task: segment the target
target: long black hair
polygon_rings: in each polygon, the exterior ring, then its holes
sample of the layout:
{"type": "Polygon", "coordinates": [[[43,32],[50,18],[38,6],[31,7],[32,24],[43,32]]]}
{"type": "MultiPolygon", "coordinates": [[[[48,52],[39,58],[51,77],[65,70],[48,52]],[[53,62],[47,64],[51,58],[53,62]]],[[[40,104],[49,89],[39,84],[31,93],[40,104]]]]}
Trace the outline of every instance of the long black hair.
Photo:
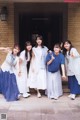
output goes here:
{"type": "MultiPolygon", "coordinates": [[[[43,39],[42,35],[38,35],[36,36],[36,42],[37,40],[39,38],[41,41],[42,39],[42,45],[41,43],[42,48],[44,48],[43,41],[43,39]]],[[[38,45],[37,42],[36,43],[35,41],[35,47],[39,46],[38,45]]]]}
{"type": "MultiPolygon", "coordinates": [[[[30,41],[26,41],[25,45],[25,57],[27,61],[28,57],[28,49],[27,51],[26,47],[30,45],[32,46],[31,42],[30,41]]],[[[32,56],[32,50],[30,50],[30,60],[32,56]]]]}
{"type": "Polygon", "coordinates": [[[70,44],[69,54],[70,56],[70,51],[72,47],[73,49],[73,46],[70,40],[67,40],[63,42],[63,47],[62,45],[63,53],[65,56],[67,51],[64,47],[64,45],[66,42],[70,44]]]}

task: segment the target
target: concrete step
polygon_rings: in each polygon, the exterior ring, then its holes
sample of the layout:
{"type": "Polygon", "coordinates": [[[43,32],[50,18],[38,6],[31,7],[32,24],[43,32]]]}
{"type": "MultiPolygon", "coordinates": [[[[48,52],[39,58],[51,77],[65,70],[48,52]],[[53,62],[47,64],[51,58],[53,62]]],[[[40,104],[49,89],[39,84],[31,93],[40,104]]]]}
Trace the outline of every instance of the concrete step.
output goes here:
{"type": "MultiPolygon", "coordinates": [[[[64,94],[65,93],[69,93],[68,84],[68,82],[66,81],[62,81],[62,86],[64,94]]],[[[30,89],[30,91],[32,94],[36,94],[36,90],[32,89],[30,89]]],[[[44,96],[45,92],[46,91],[41,90],[40,91],[44,96]]]]}
{"type": "Polygon", "coordinates": [[[65,93],[69,93],[70,91],[68,88],[68,81],[62,81],[62,86],[64,94],[65,93]]]}

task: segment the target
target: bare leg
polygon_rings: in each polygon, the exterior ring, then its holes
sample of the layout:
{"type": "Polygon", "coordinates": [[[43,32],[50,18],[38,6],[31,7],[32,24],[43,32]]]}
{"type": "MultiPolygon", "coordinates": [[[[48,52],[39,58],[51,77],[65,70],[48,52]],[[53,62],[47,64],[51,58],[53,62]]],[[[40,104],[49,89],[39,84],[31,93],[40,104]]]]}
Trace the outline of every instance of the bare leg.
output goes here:
{"type": "Polygon", "coordinates": [[[37,88],[37,97],[40,98],[41,96],[41,94],[39,90],[37,88]]]}

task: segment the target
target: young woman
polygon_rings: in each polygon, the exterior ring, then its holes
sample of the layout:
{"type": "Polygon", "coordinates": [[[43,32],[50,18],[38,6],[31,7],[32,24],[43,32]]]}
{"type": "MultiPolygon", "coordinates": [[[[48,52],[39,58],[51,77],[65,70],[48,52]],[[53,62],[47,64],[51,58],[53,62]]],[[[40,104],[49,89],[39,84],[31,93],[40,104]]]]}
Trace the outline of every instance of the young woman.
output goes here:
{"type": "Polygon", "coordinates": [[[47,88],[47,94],[48,98],[58,99],[59,96],[62,96],[63,93],[62,88],[62,83],[60,71],[60,65],[61,67],[62,73],[62,77],[65,78],[65,67],[64,66],[65,62],[64,55],[61,53],[59,52],[61,51],[60,46],[59,44],[55,44],[53,50],[53,52],[49,52],[46,58],[46,61],[48,69],[48,73],[47,88]]]}
{"type": "Polygon", "coordinates": [[[46,62],[45,62],[48,49],[48,48],[43,45],[43,40],[42,36],[38,35],[40,36],[37,36],[36,40],[36,44],[34,48],[33,46],[32,53],[32,58],[30,66],[29,76],[28,85],[30,88],[34,88],[37,92],[37,97],[39,97],[40,99],[41,95],[41,94],[39,90],[45,90],[46,88],[46,62]]]}
{"type": "Polygon", "coordinates": [[[20,93],[22,93],[24,98],[31,96],[30,95],[28,92],[29,92],[29,88],[27,86],[28,73],[27,72],[27,63],[30,61],[31,57],[31,51],[32,47],[31,42],[27,41],[25,44],[25,50],[24,50],[20,53],[19,62],[19,76],[17,80],[17,82],[20,93]]]}
{"type": "Polygon", "coordinates": [[[5,60],[1,66],[0,77],[0,91],[4,96],[7,101],[11,101],[18,100],[19,91],[17,86],[16,77],[17,68],[16,68],[18,60],[18,56],[17,56],[20,50],[18,45],[14,45],[14,47],[12,51],[10,49],[6,48],[4,49],[3,47],[3,51],[4,50],[9,52],[5,60]]]}
{"type": "Polygon", "coordinates": [[[80,55],[76,49],[76,48],[73,47],[71,42],[68,40],[66,40],[63,44],[63,52],[65,56],[66,60],[66,70],[68,78],[68,86],[70,90],[70,94],[69,97],[74,100],[77,94],[80,94],[80,55]]]}

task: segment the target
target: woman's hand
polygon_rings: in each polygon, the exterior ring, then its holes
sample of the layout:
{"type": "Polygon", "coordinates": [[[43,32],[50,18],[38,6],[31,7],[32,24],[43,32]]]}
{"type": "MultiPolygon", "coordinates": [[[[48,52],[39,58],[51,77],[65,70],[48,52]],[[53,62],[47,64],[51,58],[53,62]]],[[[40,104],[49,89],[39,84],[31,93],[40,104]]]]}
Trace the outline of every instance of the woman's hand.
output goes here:
{"type": "Polygon", "coordinates": [[[73,52],[69,55],[74,58],[75,57],[73,53],[73,52]]]}
{"type": "Polygon", "coordinates": [[[64,77],[62,74],[62,79],[65,80],[67,80],[67,78],[64,74],[64,77]]]}
{"type": "Polygon", "coordinates": [[[56,58],[52,55],[51,58],[53,60],[56,58]]]}

